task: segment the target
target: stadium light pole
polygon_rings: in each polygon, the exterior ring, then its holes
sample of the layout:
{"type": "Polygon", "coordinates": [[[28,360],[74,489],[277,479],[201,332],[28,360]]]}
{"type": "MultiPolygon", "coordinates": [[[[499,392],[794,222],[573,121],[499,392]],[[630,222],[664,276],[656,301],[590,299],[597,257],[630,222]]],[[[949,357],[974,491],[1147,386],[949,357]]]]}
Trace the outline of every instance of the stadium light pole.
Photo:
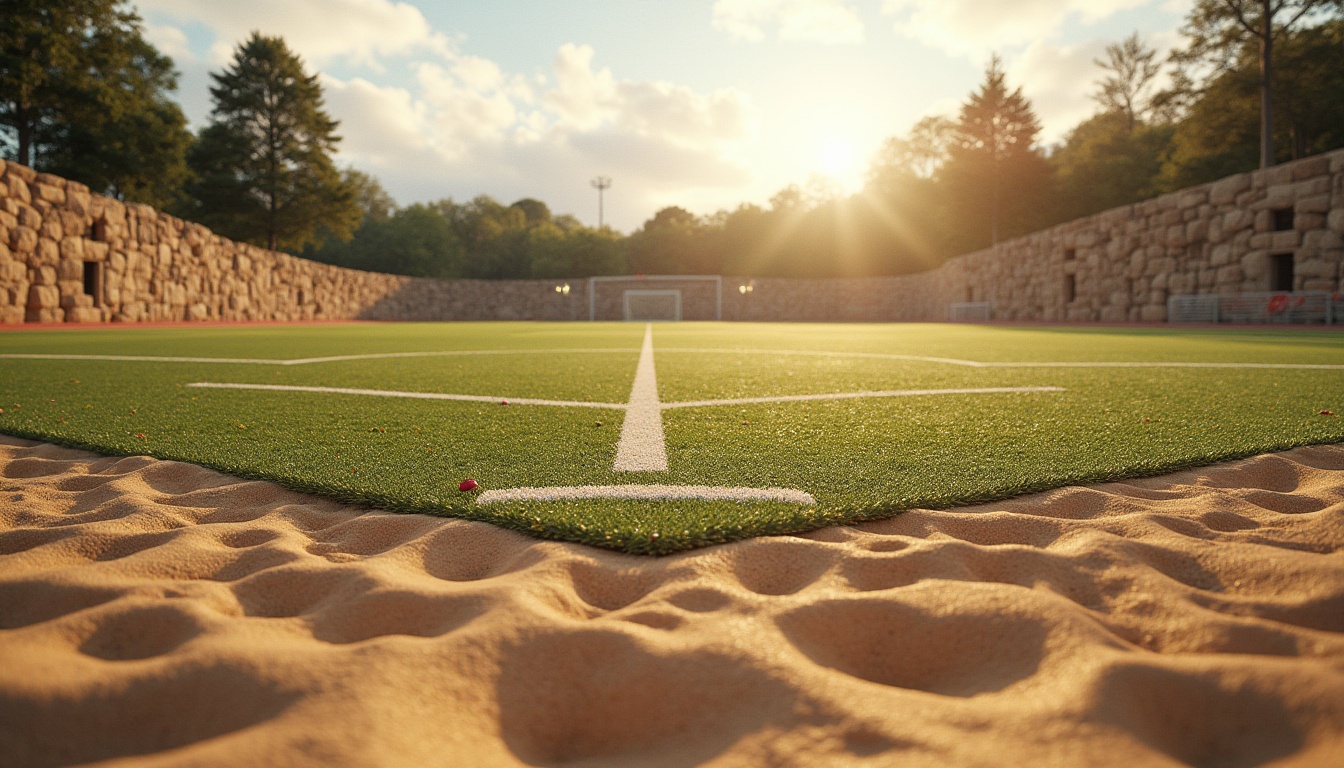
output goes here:
{"type": "Polygon", "coordinates": [[[599,230],[604,226],[604,210],[603,199],[605,190],[612,186],[612,178],[605,176],[598,176],[591,180],[590,184],[598,190],[599,200],[599,230]]]}

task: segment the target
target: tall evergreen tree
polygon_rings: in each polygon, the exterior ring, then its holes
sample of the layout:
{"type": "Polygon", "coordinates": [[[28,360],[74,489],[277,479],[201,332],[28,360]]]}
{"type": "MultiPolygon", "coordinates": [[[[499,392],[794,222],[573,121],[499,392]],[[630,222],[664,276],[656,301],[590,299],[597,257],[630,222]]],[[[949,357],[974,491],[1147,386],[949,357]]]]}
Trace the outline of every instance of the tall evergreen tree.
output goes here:
{"type": "Polygon", "coordinates": [[[236,51],[232,62],[223,72],[212,74],[214,106],[210,124],[203,129],[188,159],[198,179],[188,188],[194,200],[186,215],[210,226],[225,236],[278,249],[299,250],[325,232],[347,240],[362,216],[353,187],[342,179],[331,158],[340,139],[335,133],[338,123],[324,111],[322,92],[316,76],[307,74],[299,57],[290,51],[282,38],[253,33],[236,51]]]}
{"type": "Polygon", "coordinates": [[[955,135],[943,173],[956,229],[962,233],[961,248],[976,248],[1027,232],[1047,218],[1051,171],[1044,157],[1036,145],[1041,126],[1021,89],[1008,89],[1000,58],[995,54],[987,67],[984,84],[961,107],[955,135]]]}
{"type": "Polygon", "coordinates": [[[0,24],[0,142],[15,161],[80,181],[99,191],[136,202],[163,205],[169,202],[186,175],[185,154],[190,138],[182,111],[169,95],[177,87],[172,62],[142,38],[140,19],[119,0],[4,0],[4,22],[0,24]]]}

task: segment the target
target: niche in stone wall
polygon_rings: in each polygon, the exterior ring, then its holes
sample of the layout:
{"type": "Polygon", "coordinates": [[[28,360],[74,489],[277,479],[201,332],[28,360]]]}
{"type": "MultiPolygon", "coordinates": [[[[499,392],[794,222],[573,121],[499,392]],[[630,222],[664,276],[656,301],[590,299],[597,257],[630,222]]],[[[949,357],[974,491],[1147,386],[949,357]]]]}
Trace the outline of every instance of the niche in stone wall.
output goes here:
{"type": "Polygon", "coordinates": [[[1273,231],[1293,231],[1295,224],[1293,208],[1281,208],[1272,210],[1272,227],[1273,231]]]}
{"type": "Polygon", "coordinates": [[[1072,261],[1076,259],[1076,249],[1072,248],[1064,250],[1064,261],[1072,261]]]}
{"type": "Polygon", "coordinates": [[[1269,259],[1270,279],[1270,291],[1292,291],[1294,287],[1294,254],[1290,253],[1271,254],[1269,259]]]}
{"type": "Polygon", "coordinates": [[[91,222],[86,238],[99,242],[106,242],[107,238],[107,223],[105,219],[101,218],[91,222]]]}
{"type": "Polygon", "coordinates": [[[103,262],[85,261],[83,265],[83,293],[93,297],[94,306],[102,306],[103,284],[103,262]]]}
{"type": "Polygon", "coordinates": [[[1076,276],[1072,274],[1067,274],[1063,276],[1063,300],[1065,304],[1072,303],[1076,298],[1076,276]]]}

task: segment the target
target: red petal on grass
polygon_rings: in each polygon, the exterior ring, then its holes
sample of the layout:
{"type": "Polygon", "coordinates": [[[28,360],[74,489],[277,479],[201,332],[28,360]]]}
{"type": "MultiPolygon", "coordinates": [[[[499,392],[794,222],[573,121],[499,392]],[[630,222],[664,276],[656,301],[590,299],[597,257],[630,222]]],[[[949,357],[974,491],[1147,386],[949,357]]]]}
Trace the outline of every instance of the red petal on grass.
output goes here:
{"type": "Polygon", "coordinates": [[[459,486],[459,490],[462,492],[466,492],[476,490],[479,486],[476,480],[468,478],[462,481],[459,486]]]}
{"type": "Polygon", "coordinates": [[[1327,416],[1335,416],[1336,414],[1329,410],[1321,410],[1318,415],[1327,416]]]}

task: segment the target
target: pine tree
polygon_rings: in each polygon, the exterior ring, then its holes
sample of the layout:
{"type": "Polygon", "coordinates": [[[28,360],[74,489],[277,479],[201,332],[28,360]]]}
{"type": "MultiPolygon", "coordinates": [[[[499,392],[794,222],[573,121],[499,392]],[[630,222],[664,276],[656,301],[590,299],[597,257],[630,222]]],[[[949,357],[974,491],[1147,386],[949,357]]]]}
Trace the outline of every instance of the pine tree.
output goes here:
{"type": "Polygon", "coordinates": [[[307,74],[299,57],[289,50],[283,39],[255,33],[236,50],[232,63],[222,72],[212,74],[214,107],[210,124],[203,129],[188,159],[198,178],[189,188],[194,203],[186,215],[234,239],[296,251],[318,239],[320,231],[348,240],[361,215],[354,188],[343,180],[330,157],[340,139],[335,133],[338,123],[324,112],[321,88],[316,76],[307,74]]]}
{"type": "Polygon", "coordinates": [[[998,55],[991,58],[984,83],[961,108],[954,138],[941,176],[947,188],[954,225],[951,230],[963,233],[959,246],[970,249],[997,243],[1000,239],[1026,233],[1046,219],[1050,184],[1050,168],[1036,146],[1040,125],[1028,101],[1019,89],[1009,90],[998,55]]]}

